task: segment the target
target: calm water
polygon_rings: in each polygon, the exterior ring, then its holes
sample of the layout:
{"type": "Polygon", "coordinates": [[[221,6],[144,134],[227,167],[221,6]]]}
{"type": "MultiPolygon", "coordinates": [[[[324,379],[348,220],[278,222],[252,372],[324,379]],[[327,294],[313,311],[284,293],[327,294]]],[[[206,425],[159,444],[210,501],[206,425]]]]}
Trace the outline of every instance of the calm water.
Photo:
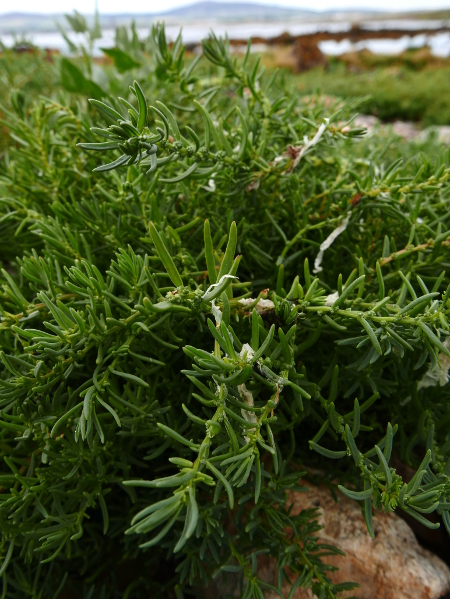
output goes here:
{"type": "MultiPolygon", "coordinates": [[[[367,48],[376,53],[392,54],[399,53],[411,47],[420,47],[426,44],[430,46],[434,54],[443,57],[450,56],[450,33],[434,33],[433,29],[444,26],[450,26],[450,21],[373,21],[364,25],[368,29],[403,29],[412,31],[426,28],[430,30],[429,35],[408,35],[396,40],[389,39],[360,41],[353,45],[348,39],[340,42],[326,41],[320,44],[322,51],[330,55],[367,48]]],[[[350,30],[352,23],[343,21],[317,22],[293,22],[253,23],[249,22],[241,23],[223,23],[211,21],[207,23],[187,24],[183,27],[183,40],[187,43],[195,43],[206,37],[212,28],[218,35],[228,34],[231,39],[245,39],[251,36],[256,36],[268,38],[277,36],[284,32],[294,35],[313,33],[318,31],[343,32],[350,30]]],[[[67,46],[59,32],[28,34],[27,38],[40,47],[57,49],[63,52],[67,52],[67,46]]],[[[97,40],[96,47],[96,53],[101,54],[100,48],[114,46],[114,30],[104,30],[102,40],[97,40]]],[[[180,27],[166,24],[166,32],[169,39],[174,39],[178,33],[180,27]]],[[[15,41],[12,35],[2,35],[0,40],[9,47],[15,41]]],[[[149,34],[148,28],[142,29],[138,28],[139,35],[143,37],[149,34]]],[[[69,37],[76,43],[80,38],[76,34],[70,33],[69,37]]]]}

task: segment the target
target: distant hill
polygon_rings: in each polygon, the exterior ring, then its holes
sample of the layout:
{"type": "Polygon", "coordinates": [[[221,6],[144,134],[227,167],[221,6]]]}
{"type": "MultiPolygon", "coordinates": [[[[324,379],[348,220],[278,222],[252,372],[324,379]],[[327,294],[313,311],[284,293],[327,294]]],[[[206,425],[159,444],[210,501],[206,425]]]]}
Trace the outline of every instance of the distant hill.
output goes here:
{"type": "Polygon", "coordinates": [[[232,3],[208,1],[201,1],[196,3],[167,11],[158,14],[161,16],[184,18],[200,20],[207,19],[247,19],[264,20],[270,18],[282,19],[294,16],[317,16],[321,15],[317,11],[254,3],[247,2],[237,3],[232,3]]]}

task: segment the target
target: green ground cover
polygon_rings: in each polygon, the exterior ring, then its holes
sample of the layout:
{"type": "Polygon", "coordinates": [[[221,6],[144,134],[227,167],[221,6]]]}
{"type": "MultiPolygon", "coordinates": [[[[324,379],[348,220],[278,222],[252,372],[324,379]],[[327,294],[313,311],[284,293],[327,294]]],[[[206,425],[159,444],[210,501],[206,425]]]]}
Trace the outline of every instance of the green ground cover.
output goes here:
{"type": "Polygon", "coordinates": [[[450,397],[447,383],[450,327],[449,245],[450,150],[432,140],[409,144],[383,129],[370,136],[350,123],[361,101],[299,94],[297,78],[263,69],[254,58],[231,56],[225,42],[212,37],[196,60],[185,60],[181,39],[170,49],[159,26],[144,42],[133,31],[119,30],[107,63],[92,62],[90,47],[96,34],[77,20],[72,24],[86,32],[81,58],[44,60],[39,54],[3,54],[1,98],[0,199],[0,531],[0,585],[3,599],[186,598],[205,596],[205,587],[235,579],[240,599],[260,598],[285,586],[310,588],[319,599],[335,599],[356,585],[336,583],[322,556],[337,550],[317,542],[317,514],[311,510],[292,516],[287,495],[307,483],[303,466],[321,470],[326,484],[361,504],[370,536],[378,512],[402,510],[425,526],[450,528],[450,397]],[[272,581],[261,580],[257,564],[263,555],[274,561],[277,574],[272,581]],[[415,468],[414,479],[404,481],[392,465],[392,455],[415,468]],[[427,519],[436,512],[438,524],[427,519]]]}
{"type": "Polygon", "coordinates": [[[360,68],[355,72],[348,69],[347,65],[335,60],[328,69],[313,69],[297,76],[301,93],[314,93],[318,91],[343,98],[357,98],[366,97],[361,109],[385,121],[401,120],[422,122],[423,126],[438,125],[450,125],[450,67],[428,68],[419,71],[405,66],[376,66],[372,68],[360,68]]]}

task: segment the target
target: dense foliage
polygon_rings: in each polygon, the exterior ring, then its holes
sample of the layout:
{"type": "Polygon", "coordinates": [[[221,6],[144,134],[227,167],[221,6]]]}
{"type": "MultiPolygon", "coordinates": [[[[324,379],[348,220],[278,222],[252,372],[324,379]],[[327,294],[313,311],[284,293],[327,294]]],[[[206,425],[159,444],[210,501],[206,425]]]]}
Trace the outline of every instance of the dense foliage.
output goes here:
{"type": "Polygon", "coordinates": [[[322,557],[337,550],[318,542],[315,512],[290,513],[288,493],[297,490],[306,465],[320,469],[325,480],[339,479],[342,494],[361,502],[370,535],[375,512],[401,509],[431,528],[427,515],[435,511],[450,532],[450,406],[448,389],[450,288],[447,283],[450,151],[434,146],[415,147],[352,128],[350,118],[356,107],[314,97],[304,101],[278,73],[266,73],[250,55],[234,60],[226,44],[212,36],[197,59],[185,62],[181,38],[170,49],[159,26],[145,43],[123,29],[117,32],[117,47],[108,53],[116,65],[102,69],[93,63],[86,45],[83,63],[63,59],[57,63],[66,92],[35,100],[14,89],[1,121],[8,137],[0,165],[1,350],[0,407],[2,576],[3,598],[203,596],[205,586],[234,576],[241,598],[263,597],[268,588],[277,594],[284,583],[312,588],[317,597],[332,599],[354,585],[334,585],[322,557]],[[258,561],[264,554],[276,561],[277,578],[269,582],[258,577],[258,561]],[[404,482],[391,463],[392,452],[417,470],[412,480],[404,482]]]}
{"type": "Polygon", "coordinates": [[[443,65],[419,68],[421,50],[406,53],[402,56],[402,60],[391,57],[381,60],[369,60],[372,56],[350,55],[346,62],[345,58],[334,60],[327,69],[319,68],[300,74],[298,81],[298,86],[301,93],[315,93],[319,90],[324,93],[345,98],[367,97],[362,105],[364,112],[372,114],[385,121],[401,120],[422,122],[427,126],[450,125],[450,105],[449,101],[450,85],[450,70],[448,58],[443,65]]]}

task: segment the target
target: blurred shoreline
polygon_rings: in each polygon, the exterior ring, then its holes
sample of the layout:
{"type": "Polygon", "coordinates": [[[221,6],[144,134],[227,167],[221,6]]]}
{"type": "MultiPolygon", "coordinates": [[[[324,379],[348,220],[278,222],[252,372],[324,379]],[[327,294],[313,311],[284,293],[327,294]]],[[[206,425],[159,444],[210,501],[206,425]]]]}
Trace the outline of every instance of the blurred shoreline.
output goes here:
{"type": "MultiPolygon", "coordinates": [[[[209,36],[211,31],[222,37],[227,35],[236,52],[252,38],[254,52],[263,52],[277,48],[284,54],[290,45],[296,58],[294,70],[300,71],[323,62],[323,57],[337,56],[347,53],[367,50],[376,54],[397,55],[412,49],[428,47],[433,57],[450,58],[450,10],[413,12],[379,11],[364,8],[363,0],[359,9],[345,10],[318,11],[263,4],[245,1],[230,3],[218,0],[200,0],[192,4],[158,14],[106,14],[79,16],[89,27],[98,26],[101,31],[101,37],[93,42],[93,54],[97,57],[103,56],[102,49],[116,46],[117,31],[134,25],[137,34],[142,40],[149,36],[153,24],[164,20],[168,42],[174,42],[181,28],[183,40],[189,50],[196,52],[201,41],[209,36]]],[[[0,15],[0,42],[7,48],[24,49],[31,46],[68,55],[70,43],[80,46],[84,36],[77,27],[70,28],[64,15],[12,13],[0,15]],[[64,39],[63,31],[68,41],[64,39]]]]}
{"type": "MultiPolygon", "coordinates": [[[[208,37],[211,30],[223,37],[226,33],[234,45],[245,44],[247,39],[253,37],[255,51],[261,52],[272,46],[293,44],[297,38],[305,40],[315,44],[324,55],[331,56],[363,50],[368,50],[376,54],[399,54],[407,50],[427,46],[435,56],[444,58],[450,56],[450,19],[417,20],[413,19],[403,20],[394,19],[388,20],[373,19],[356,23],[350,20],[290,21],[260,22],[225,22],[212,20],[186,23],[182,28],[184,42],[193,49],[203,38],[208,37]]],[[[29,32],[22,36],[13,34],[0,34],[0,41],[6,48],[25,42],[31,43],[39,48],[57,51],[63,54],[68,53],[67,45],[59,30],[50,32],[29,32]]],[[[94,53],[97,57],[102,55],[101,48],[115,47],[115,29],[103,29],[101,38],[95,42],[94,53]]],[[[181,25],[166,23],[166,32],[168,40],[173,41],[179,33],[181,25]]],[[[150,27],[141,27],[139,21],[136,21],[136,30],[139,36],[146,37],[149,33],[150,27]]],[[[82,35],[68,31],[67,36],[75,45],[81,41],[82,35]]]]}

